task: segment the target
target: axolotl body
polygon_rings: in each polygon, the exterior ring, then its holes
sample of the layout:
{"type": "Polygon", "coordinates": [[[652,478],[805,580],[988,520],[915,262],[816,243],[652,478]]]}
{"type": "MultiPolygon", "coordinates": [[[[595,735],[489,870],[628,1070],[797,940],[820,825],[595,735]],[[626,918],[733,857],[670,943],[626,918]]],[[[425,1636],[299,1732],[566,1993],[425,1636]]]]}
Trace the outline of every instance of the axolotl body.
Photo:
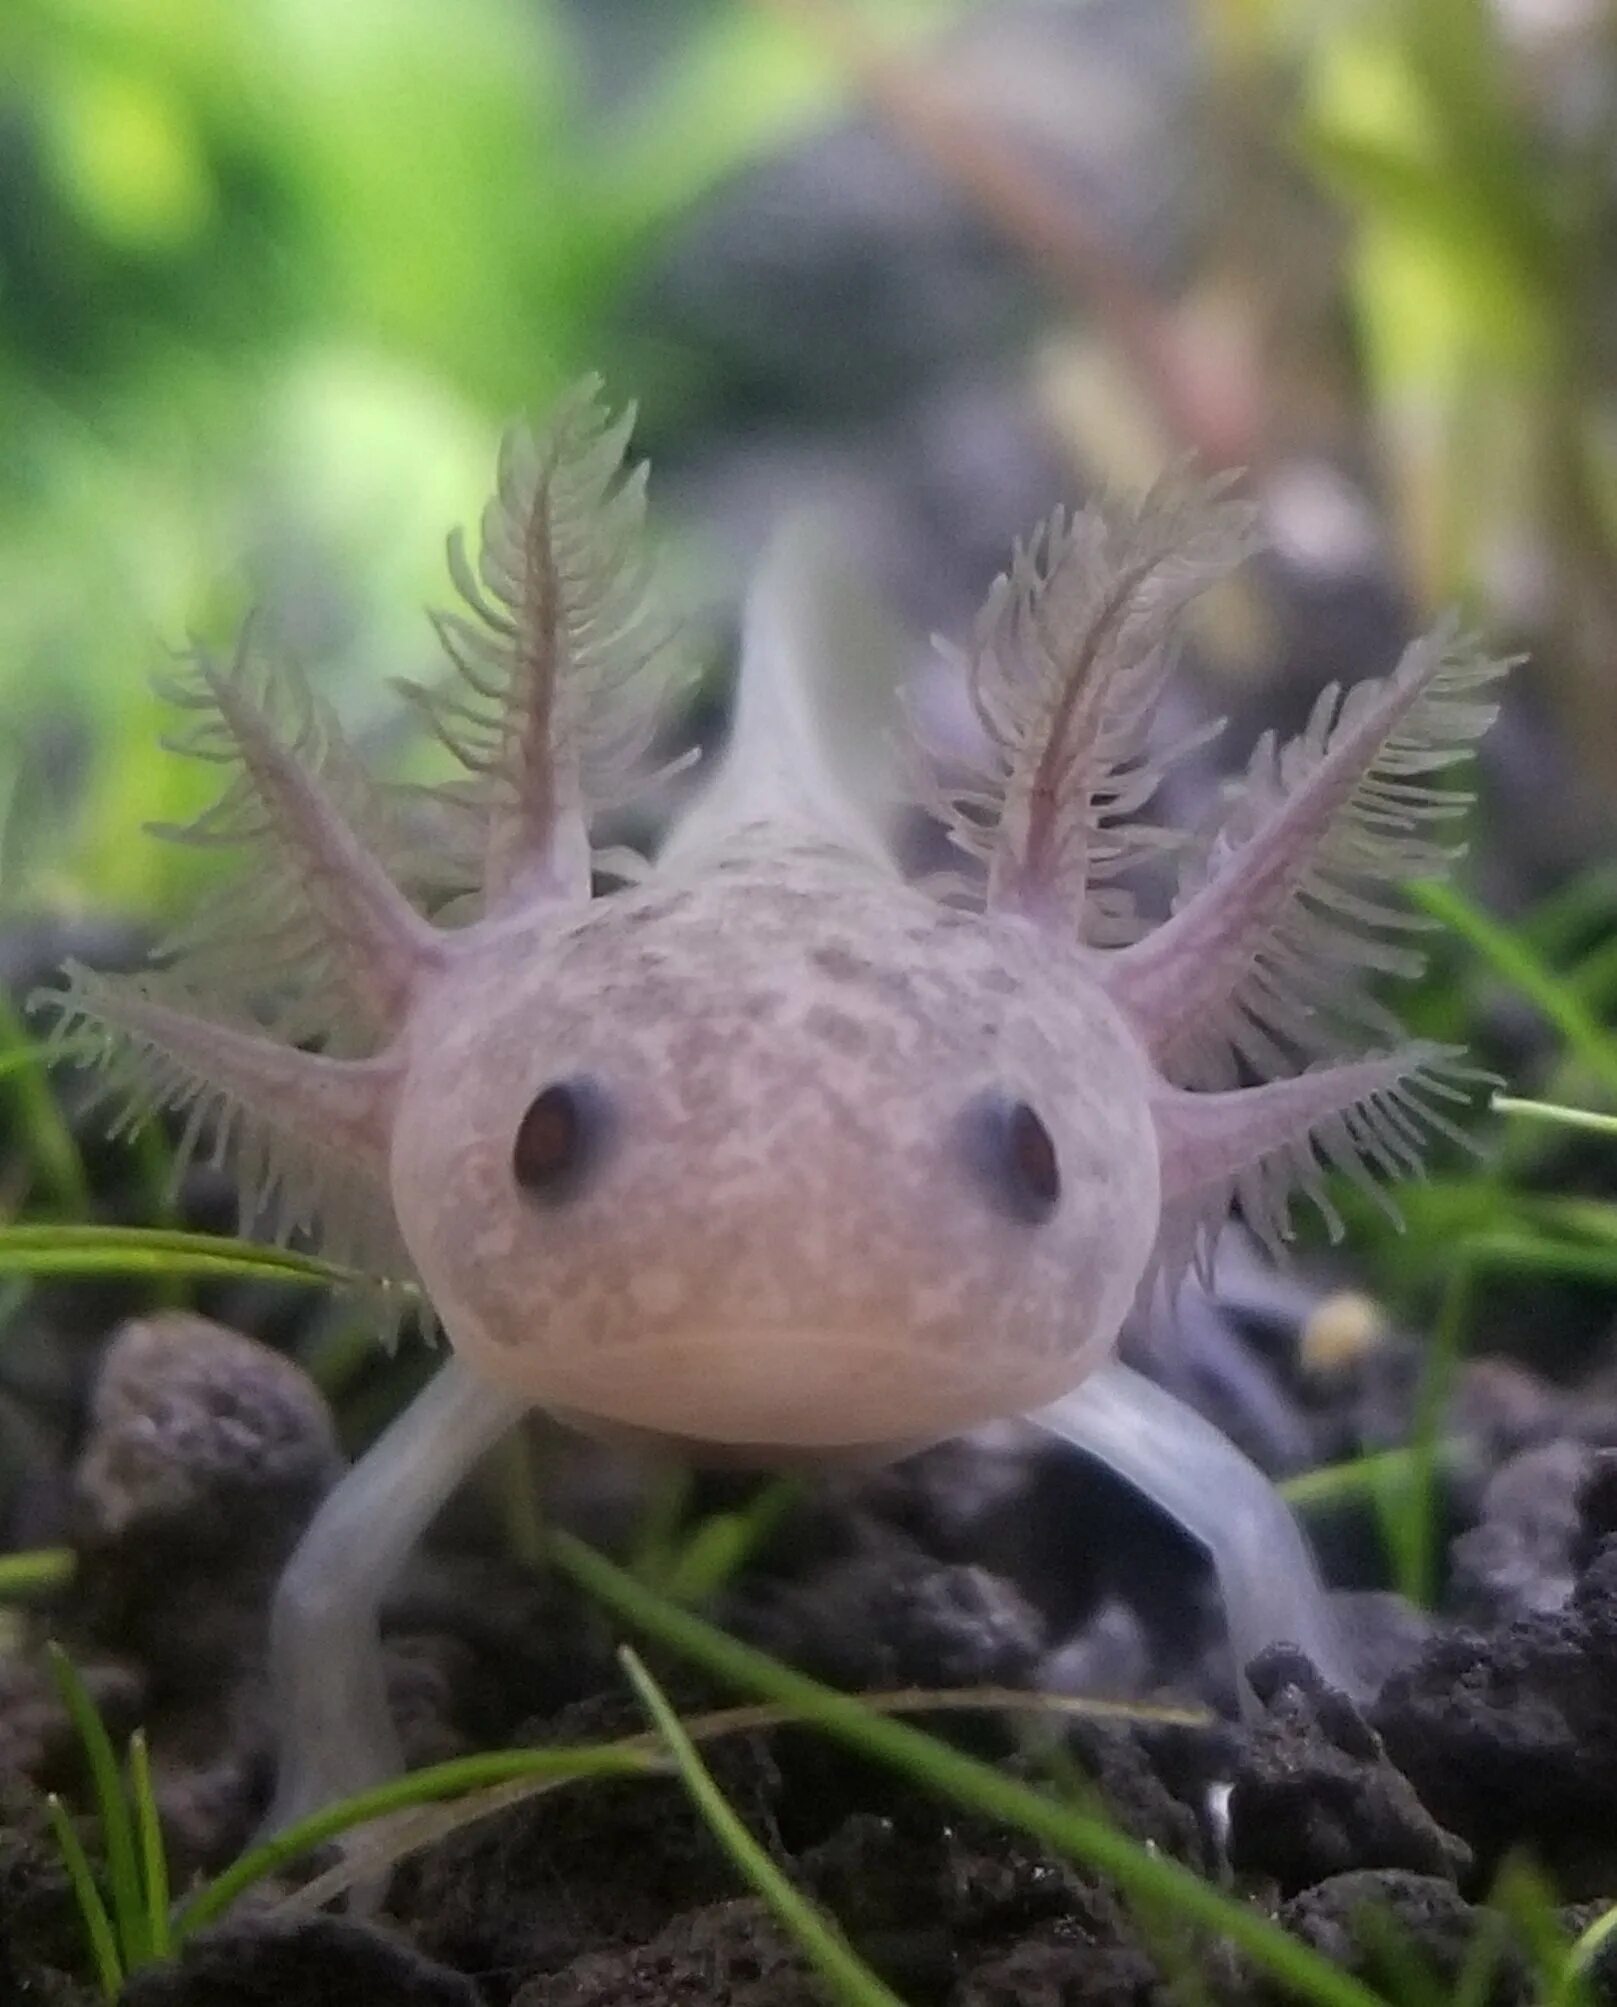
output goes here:
{"type": "Polygon", "coordinates": [[[1295,1641],[1343,1686],[1355,1675],[1298,1530],[1270,1485],[1212,1426],[1112,1356],[1130,1305],[1207,1255],[1234,1198],[1261,1239],[1280,1242],[1295,1189],[1331,1213],[1326,1167],[1366,1184],[1407,1173],[1467,1082],[1449,1050],[1402,1043],[1363,979],[1417,964],[1388,883],[1447,864],[1441,826],[1463,803],[1441,778],[1489,724],[1500,665],[1445,630],[1413,646],[1389,678],[1325,693],[1298,739],[1263,743],[1205,831],[1184,846],[1172,910],[1154,927],[1136,917],[1127,879],[1173,841],[1142,815],[1161,775],[1147,735],[1187,608],[1251,546],[1251,515],[1219,493],[1163,490],[1137,509],[1059,514],[1012,559],[957,661],[982,735],[973,764],[911,762],[966,865],[948,885],[907,881],[890,848],[887,689],[820,532],[781,539],[750,595],[731,743],[648,867],[596,852],[595,817],[642,785],[674,649],[641,549],[642,480],[623,465],[627,433],[586,386],[505,455],[477,566],[450,546],[468,612],[438,621],[457,680],[413,694],[459,764],[414,822],[365,776],[325,706],[297,681],[198,655],[171,693],[198,718],[188,749],[231,770],[225,794],[188,834],[255,847],[255,879],[224,893],[153,973],[116,979],[76,970],[58,1000],[64,1033],[93,1032],[134,1110],[177,1105],[235,1155],[249,1214],[274,1201],[282,1230],[313,1226],[362,1269],[421,1286],[453,1348],[449,1363],[324,1503],[281,1582],[271,1639],[283,1742],[276,1822],[396,1768],[375,1628],[384,1588],[443,1497],[507,1427],[535,1406],[598,1434],[764,1464],[837,1456],[890,1457],[1017,1414],[1112,1464],[1209,1548],[1239,1663],[1269,1642],[1295,1641]],[[629,882],[592,897],[603,865],[629,882]]]}

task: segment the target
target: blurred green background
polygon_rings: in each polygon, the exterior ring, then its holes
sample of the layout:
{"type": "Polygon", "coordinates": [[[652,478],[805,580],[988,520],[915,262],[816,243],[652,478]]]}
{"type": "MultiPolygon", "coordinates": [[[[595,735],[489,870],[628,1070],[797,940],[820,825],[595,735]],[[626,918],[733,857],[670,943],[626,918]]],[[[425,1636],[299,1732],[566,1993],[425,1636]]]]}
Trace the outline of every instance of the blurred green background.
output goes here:
{"type": "MultiPolygon", "coordinates": [[[[1617,639],[1613,396],[1614,30],[1607,6],[1503,0],[1058,0],[1042,5],[856,0],[9,0],[0,11],[0,716],[0,895],[17,902],[144,913],[178,900],[195,857],[131,839],[139,821],[179,815],[207,776],[159,756],[148,673],[193,631],[221,640],[254,603],[364,729],[387,674],[423,668],[446,527],[476,514],[498,425],[589,367],[641,402],[652,451],[700,460],[703,439],[786,429],[837,454],[901,405],[947,441],[960,404],[928,392],[965,374],[997,384],[1056,472],[1002,479],[1008,447],[991,435],[975,492],[952,445],[947,512],[926,489],[924,452],[897,502],[979,588],[977,547],[939,515],[980,513],[982,548],[997,548],[1063,478],[1139,482],[1185,447],[1248,463],[1278,532],[1351,607],[1313,675],[1383,669],[1387,636],[1452,597],[1536,655],[1531,688],[1550,730],[1521,757],[1528,788],[1584,778],[1574,849],[1617,775],[1611,664],[1617,639]]],[[[1224,637],[1225,668],[1263,650],[1250,606],[1224,637]]]]}
{"type": "MultiPolygon", "coordinates": [[[[149,674],[191,632],[224,635],[254,603],[362,722],[383,674],[420,667],[428,637],[419,609],[441,591],[443,534],[481,505],[499,424],[592,367],[665,412],[701,394],[702,356],[669,352],[622,310],[627,288],[677,218],[720,179],[827,103],[836,78],[803,42],[740,5],[587,9],[522,0],[7,0],[0,19],[0,794],[8,801],[5,894],[142,911],[175,898],[187,858],[130,838],[142,819],[172,816],[205,777],[158,755],[149,674]]],[[[888,20],[938,13],[914,6],[881,10],[888,20]]]]}

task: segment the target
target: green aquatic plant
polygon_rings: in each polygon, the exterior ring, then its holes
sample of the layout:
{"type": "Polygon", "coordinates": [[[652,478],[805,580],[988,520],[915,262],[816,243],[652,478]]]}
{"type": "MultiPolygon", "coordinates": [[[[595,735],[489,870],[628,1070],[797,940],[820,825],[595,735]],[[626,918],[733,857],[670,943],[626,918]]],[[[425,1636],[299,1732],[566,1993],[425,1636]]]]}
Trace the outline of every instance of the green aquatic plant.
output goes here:
{"type": "Polygon", "coordinates": [[[120,1766],[102,1715],[72,1661],[54,1644],[47,1649],[53,1677],[87,1761],[106,1862],[106,1889],[97,1881],[69,1815],[58,1796],[46,1800],[53,1830],[69,1878],[104,1997],[115,2001],[127,1974],[170,1955],[169,1880],[144,1736],[138,1730],[129,1743],[126,1770],[120,1766]]]}

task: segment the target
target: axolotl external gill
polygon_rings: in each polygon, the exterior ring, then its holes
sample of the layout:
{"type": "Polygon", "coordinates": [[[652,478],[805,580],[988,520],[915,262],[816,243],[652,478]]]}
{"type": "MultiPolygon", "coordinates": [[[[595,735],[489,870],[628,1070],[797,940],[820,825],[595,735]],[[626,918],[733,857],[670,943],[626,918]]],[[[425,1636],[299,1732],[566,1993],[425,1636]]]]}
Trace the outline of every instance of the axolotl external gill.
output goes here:
{"type": "Polygon", "coordinates": [[[1410,1171],[1469,1083],[1452,1050],[1402,1042],[1368,979],[1419,967],[1395,882],[1447,868],[1461,796],[1445,780],[1491,721],[1501,665],[1447,628],[1413,644],[1389,676],[1324,692],[1297,738],[1265,737],[1205,828],[1184,840],[1149,820],[1162,768],[1149,733],[1189,608],[1253,546],[1252,513],[1221,490],[1167,483],[1138,507],[1059,512],[1014,556],[953,663],[981,732],[978,755],[931,756],[887,714],[893,692],[819,529],[783,533],[751,589],[730,742],[649,863],[596,849],[600,817],[651,784],[653,734],[682,670],[643,540],[643,469],[625,470],[627,431],[587,385],[505,450],[476,565],[455,540],[450,565],[467,610],[437,620],[454,674],[410,695],[455,759],[455,778],[410,800],[370,779],[325,704],[295,675],[196,653],[169,692],[194,720],[184,748],[225,768],[225,793],[184,835],[251,850],[252,878],[227,885],[149,973],[117,979],[76,968],[55,1000],[64,1037],[93,1036],[131,1115],[174,1107],[235,1164],[247,1217],[320,1232],[333,1255],[429,1299],[452,1357],[321,1507],[279,1586],[271,1644],[284,1746],[273,1818],[282,1822],[397,1768],[376,1636],[380,1597],[425,1524],[466,1470],[528,1409],[700,1458],[889,1457],[1018,1414],[1113,1466],[1209,1549],[1238,1659],[1290,1640],[1346,1687],[1356,1678],[1300,1534],[1270,1484],[1209,1424],[1113,1356],[1130,1305],[1206,1259],[1234,1200],[1257,1237],[1278,1248],[1299,1190],[1335,1223],[1327,1170],[1374,1190],[1410,1171]],[[888,837],[905,790],[937,813],[963,862],[945,882],[907,880],[888,837]],[[1137,914],[1130,880],[1176,854],[1178,891],[1156,925],[1137,914]],[[627,883],[592,897],[603,865],[627,883]]]}

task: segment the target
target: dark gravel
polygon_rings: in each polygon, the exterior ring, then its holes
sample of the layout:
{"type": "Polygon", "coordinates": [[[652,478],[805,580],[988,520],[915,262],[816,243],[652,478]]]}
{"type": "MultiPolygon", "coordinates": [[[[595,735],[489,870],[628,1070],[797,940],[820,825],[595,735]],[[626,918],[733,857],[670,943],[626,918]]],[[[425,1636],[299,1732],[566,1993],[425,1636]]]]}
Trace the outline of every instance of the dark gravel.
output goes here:
{"type": "MultiPolygon", "coordinates": [[[[934,1714],[926,1724],[995,1762],[1081,1790],[1125,1831],[1257,1904],[1338,1964],[1380,1985],[1421,1964],[1446,1984],[1500,1932],[1490,2000],[1527,2000],[1525,1952],[1486,1903],[1491,1876],[1505,1856],[1529,1850],[1567,1898],[1593,1903],[1617,1890],[1617,1454],[1562,1434],[1533,1442],[1554,1402],[1508,1402],[1531,1425],[1498,1431],[1453,1550],[1449,1597],[1479,1624],[1420,1621],[1393,1597],[1353,1597],[1342,1606],[1394,1667],[1377,1701],[1362,1711],[1326,1687],[1298,1654],[1276,1650],[1249,1669],[1264,1711],[1253,1723],[1045,1719],[1030,1741],[1005,1714],[934,1714]]],[[[108,1350],[71,1478],[82,1577],[49,1619],[76,1651],[117,1735],[145,1723],[177,1877],[216,1870],[245,1842],[264,1803],[270,1742],[261,1686],[265,1612],[278,1561],[338,1465],[329,1418],[310,1386],[275,1353],[185,1318],[128,1324],[108,1350]]],[[[719,1614],[738,1633],[846,1688],[1085,1685],[1105,1667],[1119,1693],[1178,1700],[1218,1686],[1216,1609],[1195,1551],[1096,1472],[1004,1429],[882,1472],[810,1485],[724,1599],[719,1614]],[[1105,1550],[1061,1576],[1049,1513],[1105,1550]]],[[[243,1911],[125,1990],[132,2007],[244,2002],[696,2003],[783,2007],[820,1998],[815,1983],[672,1781],[574,1787],[519,1805],[438,1842],[404,1863],[371,1921],[243,1911]]],[[[1166,1916],[1132,1907],[1104,1879],[953,1810],[798,1729],[710,1740],[706,1759],[754,1834],[910,2007],[1168,2001],[1188,1958],[1218,2004],[1281,1997],[1226,1949],[1196,1945],[1166,1916]]],[[[614,1662],[612,1629],[562,1585],[500,1560],[485,1518],[464,1501],[398,1588],[386,1624],[392,1699],[412,1762],[503,1743],[600,1738],[642,1726],[614,1662]]],[[[0,2001],[88,2002],[78,1923],[44,1823],[42,1789],[88,1802],[81,1755],[27,1637],[0,1670],[0,2001]]],[[[622,1519],[621,1466],[590,1455],[563,1460],[554,1510],[597,1535],[622,1519]]],[[[731,1698],[654,1654],[655,1669],[688,1717],[731,1698]]],[[[741,1480],[719,1475],[698,1486],[693,1513],[738,1502],[741,1480]]],[[[1499,1409],[1498,1388],[1467,1393],[1481,1413],[1499,1409]]]]}

